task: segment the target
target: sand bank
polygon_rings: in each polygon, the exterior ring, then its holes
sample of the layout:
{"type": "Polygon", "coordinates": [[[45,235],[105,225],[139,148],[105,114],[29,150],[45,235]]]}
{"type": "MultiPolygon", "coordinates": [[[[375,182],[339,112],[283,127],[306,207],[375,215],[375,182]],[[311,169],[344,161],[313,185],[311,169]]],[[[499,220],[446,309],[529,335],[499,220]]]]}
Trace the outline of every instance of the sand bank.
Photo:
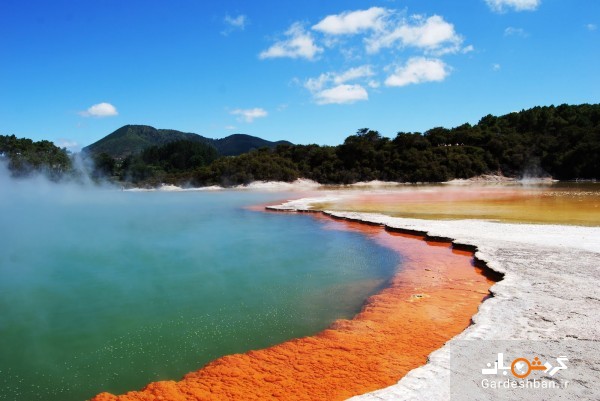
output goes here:
{"type": "Polygon", "coordinates": [[[302,190],[300,191],[315,189],[322,187],[322,185],[314,181],[307,179],[300,178],[292,182],[266,181],[255,181],[251,183],[244,185],[239,185],[234,187],[234,189],[238,189],[279,191],[287,191],[302,190]]]}
{"type": "MultiPolygon", "coordinates": [[[[483,303],[473,318],[474,324],[429,356],[427,364],[410,372],[395,385],[372,393],[353,398],[352,400],[490,400],[494,399],[587,400],[600,398],[597,382],[600,363],[600,341],[598,328],[600,324],[600,227],[518,224],[511,224],[471,220],[438,221],[397,218],[372,213],[332,212],[333,216],[384,225],[392,229],[416,231],[439,237],[452,238],[454,242],[478,248],[475,257],[486,262],[488,267],[506,276],[490,289],[494,296],[483,303]],[[493,392],[475,388],[456,394],[456,383],[473,382],[482,378],[481,369],[486,367],[464,360],[457,365],[457,355],[490,353],[490,348],[509,342],[512,355],[528,355],[537,344],[552,347],[569,358],[570,369],[562,371],[560,377],[569,379],[571,387],[550,392],[531,391],[525,395],[519,388],[493,392]]],[[[306,210],[314,200],[300,200],[286,203],[280,207],[285,210],[306,210]]],[[[556,378],[542,374],[542,379],[560,381],[556,378]]],[[[550,352],[545,358],[558,357],[550,352]]],[[[493,354],[503,350],[492,348],[493,354]]]]}
{"type": "Polygon", "coordinates": [[[472,253],[464,250],[452,249],[449,242],[427,242],[413,236],[387,232],[383,228],[344,221],[336,221],[318,214],[313,217],[325,219],[327,229],[360,231],[382,245],[400,252],[404,259],[402,267],[384,290],[369,299],[360,313],[351,320],[338,320],[328,329],[314,336],[289,341],[267,349],[219,358],[198,371],[190,373],[179,382],[167,381],[152,383],[143,390],[119,396],[104,393],[95,397],[93,401],[173,400],[339,400],[391,385],[411,370],[425,363],[428,355],[467,327],[493,282],[483,274],[480,268],[474,267],[472,253]]]}
{"type": "Polygon", "coordinates": [[[268,181],[255,181],[248,184],[239,185],[228,188],[216,185],[201,187],[185,187],[169,184],[161,184],[160,186],[152,188],[133,188],[125,189],[125,191],[139,191],[150,192],[155,191],[172,192],[195,191],[209,191],[232,190],[244,190],[267,191],[304,191],[318,189],[322,187],[322,185],[312,180],[300,178],[292,182],[268,181]]]}

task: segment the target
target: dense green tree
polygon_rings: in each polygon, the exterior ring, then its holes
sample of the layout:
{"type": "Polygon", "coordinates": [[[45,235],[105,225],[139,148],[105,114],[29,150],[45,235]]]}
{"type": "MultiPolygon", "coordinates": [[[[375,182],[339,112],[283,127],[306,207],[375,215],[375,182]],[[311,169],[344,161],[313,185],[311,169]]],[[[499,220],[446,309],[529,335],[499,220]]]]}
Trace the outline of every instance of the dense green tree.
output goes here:
{"type": "Polygon", "coordinates": [[[116,165],[116,161],[111,156],[104,152],[101,153],[93,157],[94,168],[92,172],[93,178],[112,177],[115,173],[116,165]]]}
{"type": "Polygon", "coordinates": [[[106,154],[101,154],[95,158],[96,166],[94,172],[101,174],[118,176],[121,180],[139,184],[157,185],[162,182],[181,182],[190,181],[195,171],[210,164],[218,158],[217,150],[209,144],[187,140],[181,140],[167,143],[161,146],[152,146],[135,155],[130,155],[121,161],[112,159],[112,172],[107,174],[111,165],[110,156],[106,154]]]}
{"type": "MultiPolygon", "coordinates": [[[[96,154],[93,159],[95,166],[93,177],[116,177],[121,181],[142,185],[156,185],[163,183],[202,185],[237,185],[259,180],[292,181],[302,176],[326,184],[347,184],[359,181],[378,180],[409,182],[437,182],[457,178],[467,178],[486,173],[499,172],[509,176],[549,175],[562,180],[600,178],[600,105],[583,104],[574,106],[564,105],[532,108],[498,117],[487,114],[476,125],[464,124],[454,128],[435,127],[425,132],[400,132],[392,139],[383,136],[375,130],[363,127],[338,146],[298,145],[283,143],[276,147],[262,148],[237,156],[220,156],[210,143],[186,140],[148,147],[140,153],[130,155],[123,159],[114,159],[108,154],[96,154]]],[[[47,141],[35,142],[10,136],[0,136],[0,157],[6,160],[13,175],[26,175],[43,170],[56,179],[72,169],[68,153],[47,141]]]]}
{"type": "Polygon", "coordinates": [[[147,164],[153,166],[158,167],[168,173],[181,171],[192,170],[199,167],[206,166],[218,158],[217,150],[213,146],[203,143],[183,140],[169,143],[162,146],[154,146],[144,150],[141,154],[141,160],[147,164]]]}
{"type": "Polygon", "coordinates": [[[283,144],[273,149],[262,149],[235,157],[222,157],[204,167],[196,168],[199,163],[185,164],[180,157],[181,148],[157,147],[144,152],[139,160],[128,169],[133,182],[159,180],[190,182],[196,185],[236,185],[258,180],[278,180],[289,181],[302,177],[329,184],[346,184],[359,181],[380,180],[411,182],[437,182],[457,178],[467,178],[486,173],[500,172],[510,176],[539,175],[549,174],[560,179],[595,178],[600,177],[600,105],[561,106],[539,107],[499,117],[487,115],[474,125],[466,124],[453,128],[436,127],[422,134],[399,132],[394,139],[385,138],[377,131],[367,128],[360,129],[338,146],[298,145],[283,144]],[[152,168],[168,173],[162,175],[152,168]]]}
{"type": "Polygon", "coordinates": [[[8,168],[13,176],[18,177],[24,177],[39,173],[43,173],[53,180],[59,180],[66,174],[72,172],[72,165],[71,160],[67,151],[56,146],[52,142],[45,140],[35,142],[30,139],[24,138],[17,138],[13,135],[9,136],[0,136],[0,160],[4,159],[7,163],[8,168]]]}
{"type": "Polygon", "coordinates": [[[258,180],[273,181],[292,181],[299,178],[299,172],[296,166],[290,159],[283,157],[270,149],[266,148],[261,149],[237,156],[232,156],[220,158],[207,167],[197,170],[194,175],[192,182],[197,185],[222,185],[227,186],[245,184],[258,180]]]}

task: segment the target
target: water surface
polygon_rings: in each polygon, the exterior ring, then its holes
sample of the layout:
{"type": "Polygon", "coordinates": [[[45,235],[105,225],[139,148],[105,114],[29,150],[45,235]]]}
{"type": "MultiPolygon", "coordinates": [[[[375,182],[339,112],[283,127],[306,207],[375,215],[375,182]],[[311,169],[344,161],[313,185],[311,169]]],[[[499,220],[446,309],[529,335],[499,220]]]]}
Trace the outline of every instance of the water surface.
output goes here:
{"type": "Polygon", "coordinates": [[[560,183],[531,185],[520,183],[483,185],[479,184],[461,185],[418,185],[363,191],[352,191],[338,192],[339,200],[315,205],[319,209],[382,213],[398,217],[429,219],[481,219],[520,223],[560,224],[591,226],[600,226],[600,183],[560,183]]]}
{"type": "Polygon", "coordinates": [[[323,230],[324,222],[305,215],[270,214],[247,210],[244,206],[291,197],[285,194],[237,192],[139,193],[64,188],[60,191],[44,186],[38,188],[16,187],[4,192],[0,198],[0,350],[0,400],[82,400],[102,391],[117,393],[142,387],[150,381],[178,378],[222,355],[266,347],[296,337],[313,334],[327,327],[335,319],[353,317],[367,297],[384,287],[399,264],[399,255],[357,232],[323,230]]]}

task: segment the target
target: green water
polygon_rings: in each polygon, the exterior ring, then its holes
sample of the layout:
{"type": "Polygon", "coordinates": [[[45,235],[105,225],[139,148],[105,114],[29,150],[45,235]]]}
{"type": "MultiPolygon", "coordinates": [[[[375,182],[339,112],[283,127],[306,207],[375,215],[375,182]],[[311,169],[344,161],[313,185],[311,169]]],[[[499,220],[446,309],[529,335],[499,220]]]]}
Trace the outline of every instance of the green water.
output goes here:
{"type": "Polygon", "coordinates": [[[82,400],[102,391],[117,393],[140,388],[152,380],[175,379],[222,355],[261,348],[296,337],[313,334],[327,327],[335,319],[352,317],[369,295],[381,289],[400,263],[399,256],[359,233],[323,229],[324,223],[307,215],[271,214],[247,210],[243,206],[292,197],[286,194],[237,192],[136,193],[107,190],[83,190],[73,187],[53,188],[49,185],[9,186],[1,184],[0,207],[0,400],[35,401],[82,400]]]}

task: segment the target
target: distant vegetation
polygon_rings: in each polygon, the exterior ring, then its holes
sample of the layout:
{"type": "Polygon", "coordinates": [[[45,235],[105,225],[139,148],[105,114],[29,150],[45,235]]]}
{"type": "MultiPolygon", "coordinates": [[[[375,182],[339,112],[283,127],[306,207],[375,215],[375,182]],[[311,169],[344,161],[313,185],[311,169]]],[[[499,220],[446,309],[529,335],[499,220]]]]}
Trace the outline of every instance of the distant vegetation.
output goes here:
{"type": "Polygon", "coordinates": [[[52,142],[45,140],[35,142],[30,139],[22,138],[17,138],[13,135],[9,136],[4,136],[0,135],[0,161],[6,162],[11,175],[15,177],[25,177],[40,173],[44,174],[52,180],[56,181],[73,172],[71,159],[66,150],[56,147],[52,142]]]}
{"type": "MultiPolygon", "coordinates": [[[[378,180],[408,182],[438,182],[458,178],[468,178],[487,173],[498,173],[513,177],[534,176],[550,176],[563,180],[600,178],[600,105],[565,105],[534,108],[497,117],[490,115],[484,117],[475,125],[466,124],[450,129],[438,127],[422,133],[399,132],[394,139],[384,137],[374,130],[363,128],[337,146],[301,145],[267,142],[272,146],[253,148],[263,139],[241,135],[207,142],[185,134],[180,138],[176,131],[162,130],[141,126],[126,126],[87,148],[94,162],[93,178],[106,177],[125,184],[142,185],[156,185],[163,183],[198,186],[215,184],[229,186],[260,180],[292,181],[301,177],[328,184],[346,184],[362,181],[378,180]],[[137,153],[133,151],[140,138],[153,138],[154,145],[144,144],[137,153]],[[236,152],[246,149],[246,153],[230,156],[226,152],[236,147],[236,152]]],[[[43,168],[58,174],[70,170],[70,162],[66,153],[46,141],[38,142],[13,137],[2,137],[0,153],[10,160],[11,171],[20,173],[43,168]]]]}
{"type": "MultiPolygon", "coordinates": [[[[437,182],[460,178],[468,178],[487,173],[498,173],[514,177],[533,176],[537,177],[550,176],[563,180],[600,178],[600,105],[585,105],[539,107],[498,117],[490,115],[484,117],[475,125],[466,124],[450,129],[438,127],[422,133],[399,132],[393,140],[382,136],[376,131],[365,128],[350,136],[340,146],[296,145],[280,145],[272,149],[264,148],[234,157],[221,157],[212,162],[197,163],[192,167],[171,173],[165,170],[158,175],[160,182],[198,186],[215,184],[229,186],[260,180],[292,181],[301,177],[329,184],[346,184],[362,181],[378,180],[408,182],[437,182]]],[[[142,176],[130,175],[129,179],[137,185],[158,183],[151,175],[142,176]]],[[[149,163],[154,169],[157,163],[149,163]]]]}
{"type": "Polygon", "coordinates": [[[219,155],[226,156],[238,155],[264,147],[273,148],[281,144],[291,144],[290,142],[284,141],[273,142],[249,135],[237,134],[220,139],[210,139],[194,133],[188,133],[167,129],[157,129],[151,126],[137,125],[127,125],[120,128],[98,141],[84,148],[83,153],[94,157],[100,154],[104,153],[115,159],[123,159],[132,155],[137,155],[146,149],[155,146],[159,146],[178,141],[187,141],[200,143],[212,146],[216,149],[219,155]]]}
{"type": "MultiPolygon", "coordinates": [[[[173,142],[160,146],[153,146],[144,150],[141,154],[128,156],[121,164],[119,171],[119,177],[121,181],[140,182],[150,181],[157,183],[168,181],[185,181],[200,168],[209,165],[219,157],[217,150],[212,145],[186,140],[173,142]]],[[[102,154],[105,160],[111,160],[108,155],[102,154]]],[[[116,162],[111,165],[116,167],[116,162]]]]}

